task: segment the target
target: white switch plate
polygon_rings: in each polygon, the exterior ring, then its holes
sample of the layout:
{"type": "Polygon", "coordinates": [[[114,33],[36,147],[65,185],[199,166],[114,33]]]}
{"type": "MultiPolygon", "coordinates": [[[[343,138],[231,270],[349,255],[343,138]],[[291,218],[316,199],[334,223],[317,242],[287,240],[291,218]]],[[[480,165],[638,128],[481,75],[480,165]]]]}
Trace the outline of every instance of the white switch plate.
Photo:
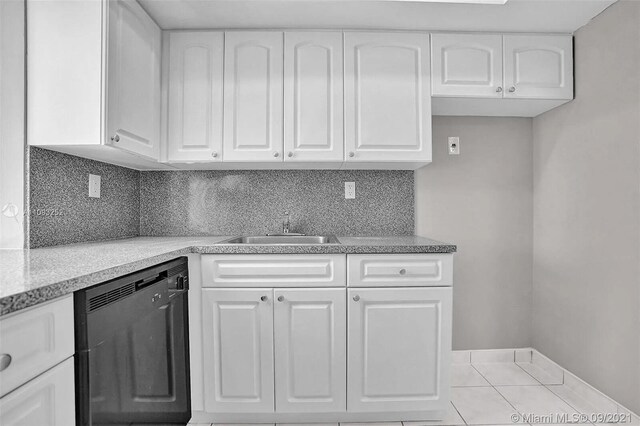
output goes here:
{"type": "Polygon", "coordinates": [[[449,137],[448,140],[448,144],[449,154],[452,155],[459,155],[460,153],[460,144],[459,137],[449,137]]]}
{"type": "Polygon", "coordinates": [[[345,182],[345,199],[355,199],[355,182],[345,182]]]}
{"type": "Polygon", "coordinates": [[[100,198],[101,179],[100,175],[96,175],[90,174],[89,177],[89,197],[100,198]]]}

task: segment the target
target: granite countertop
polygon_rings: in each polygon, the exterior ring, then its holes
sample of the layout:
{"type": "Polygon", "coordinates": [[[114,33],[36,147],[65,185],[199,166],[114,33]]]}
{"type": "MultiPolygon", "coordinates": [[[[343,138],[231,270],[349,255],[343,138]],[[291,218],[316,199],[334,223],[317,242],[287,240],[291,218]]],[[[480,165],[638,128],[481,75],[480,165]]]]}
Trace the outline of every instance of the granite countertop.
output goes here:
{"type": "Polygon", "coordinates": [[[340,245],[231,245],[218,243],[232,237],[226,236],[206,237],[141,237],[101,242],[77,244],[25,250],[0,249],[0,316],[44,302],[105,281],[191,253],[216,254],[313,254],[369,253],[454,253],[457,246],[425,238],[412,236],[386,237],[338,237],[340,245]]]}

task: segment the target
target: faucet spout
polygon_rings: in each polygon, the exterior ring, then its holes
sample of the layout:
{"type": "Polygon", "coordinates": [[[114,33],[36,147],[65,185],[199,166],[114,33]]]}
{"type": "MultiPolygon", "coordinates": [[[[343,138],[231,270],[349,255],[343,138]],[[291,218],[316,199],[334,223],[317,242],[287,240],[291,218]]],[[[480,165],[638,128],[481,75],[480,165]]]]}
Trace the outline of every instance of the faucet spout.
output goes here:
{"type": "Polygon", "coordinates": [[[282,233],[285,234],[289,234],[290,230],[290,213],[287,211],[284,212],[285,218],[285,219],[283,222],[283,228],[282,233]]]}

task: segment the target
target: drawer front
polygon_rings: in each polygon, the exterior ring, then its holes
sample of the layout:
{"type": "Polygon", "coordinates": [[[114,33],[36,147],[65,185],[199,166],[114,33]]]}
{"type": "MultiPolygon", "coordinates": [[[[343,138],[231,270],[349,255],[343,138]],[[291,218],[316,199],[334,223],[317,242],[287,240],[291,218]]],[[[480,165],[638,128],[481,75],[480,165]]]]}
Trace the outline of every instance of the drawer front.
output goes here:
{"type": "Polygon", "coordinates": [[[74,316],[73,299],[71,295],[62,299],[14,314],[0,319],[0,357],[3,361],[0,368],[5,367],[0,373],[0,397],[4,395],[37,376],[46,370],[74,354],[74,316]]]}
{"type": "Polygon", "coordinates": [[[348,271],[348,285],[353,287],[404,286],[452,286],[452,278],[453,254],[399,254],[397,255],[347,255],[348,271]]]}
{"type": "Polygon", "coordinates": [[[325,287],[346,286],[346,259],[345,255],[202,255],[203,287],[304,287],[308,286],[325,287]]]}
{"type": "Polygon", "coordinates": [[[0,399],[0,423],[4,426],[34,425],[41,426],[75,426],[74,361],[71,357],[59,365],[32,380],[8,395],[0,399]]]}

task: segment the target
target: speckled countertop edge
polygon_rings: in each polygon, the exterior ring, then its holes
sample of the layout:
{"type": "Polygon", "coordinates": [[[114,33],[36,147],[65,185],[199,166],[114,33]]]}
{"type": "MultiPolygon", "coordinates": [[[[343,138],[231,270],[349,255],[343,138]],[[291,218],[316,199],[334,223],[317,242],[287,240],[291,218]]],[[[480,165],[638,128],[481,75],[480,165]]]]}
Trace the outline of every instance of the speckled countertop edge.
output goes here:
{"type": "Polygon", "coordinates": [[[314,245],[253,245],[219,244],[229,237],[142,237],[98,243],[78,244],[29,250],[0,251],[0,313],[0,317],[142,269],[192,253],[205,254],[393,254],[416,253],[453,253],[457,250],[455,245],[419,237],[337,237],[342,244],[314,245]],[[69,259],[77,257],[76,262],[69,259]]]}

